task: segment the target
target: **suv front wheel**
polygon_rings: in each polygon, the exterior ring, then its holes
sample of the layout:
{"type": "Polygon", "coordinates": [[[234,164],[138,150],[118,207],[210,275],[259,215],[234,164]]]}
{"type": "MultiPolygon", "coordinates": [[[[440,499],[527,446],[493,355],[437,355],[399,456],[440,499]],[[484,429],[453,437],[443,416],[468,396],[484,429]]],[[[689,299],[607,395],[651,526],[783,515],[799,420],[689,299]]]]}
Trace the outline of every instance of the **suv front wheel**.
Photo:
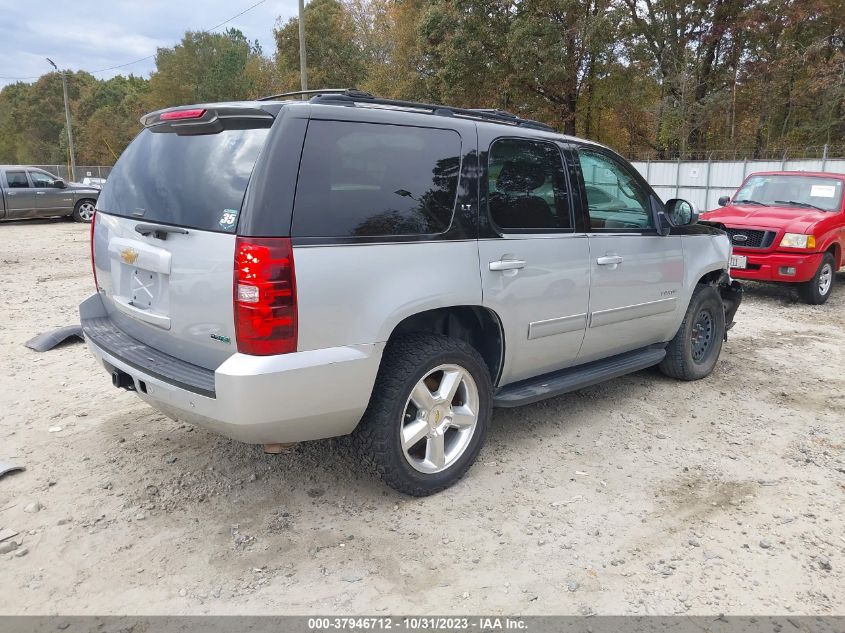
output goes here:
{"type": "Polygon", "coordinates": [[[683,321],[677,333],[667,346],[666,355],[659,367],[664,374],[677,379],[688,381],[696,380],[706,377],[712,372],[720,353],[725,334],[725,316],[724,307],[719,293],[712,285],[697,284],[683,321]]]}
{"type": "Polygon", "coordinates": [[[486,438],[491,418],[492,392],[490,376],[482,358],[474,348],[459,340],[436,334],[414,334],[388,342],[369,405],[353,436],[362,458],[388,485],[401,492],[415,496],[426,496],[443,490],[459,480],[475,460],[486,438]]]}

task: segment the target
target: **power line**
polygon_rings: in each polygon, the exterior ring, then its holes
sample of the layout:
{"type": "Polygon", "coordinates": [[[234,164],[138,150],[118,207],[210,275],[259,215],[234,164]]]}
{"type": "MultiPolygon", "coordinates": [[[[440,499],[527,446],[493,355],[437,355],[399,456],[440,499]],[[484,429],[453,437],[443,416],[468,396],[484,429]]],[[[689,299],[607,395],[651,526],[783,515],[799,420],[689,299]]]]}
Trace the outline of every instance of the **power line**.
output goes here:
{"type": "Polygon", "coordinates": [[[207,30],[208,31],[212,31],[230,22],[251,10],[267,1],[265,0],[259,0],[259,1],[234,16],[207,30]]]}
{"type": "MultiPolygon", "coordinates": [[[[198,32],[212,32],[266,2],[268,0],[260,0],[237,14],[214,26],[198,32]]],[[[95,74],[121,68],[154,58],[157,54],[153,54],[145,57],[121,64],[101,69],[90,71],[86,71],[91,74],[95,74]]],[[[22,77],[0,76],[0,79],[7,80],[18,80],[37,79],[42,75],[31,77],[22,77]]]]}

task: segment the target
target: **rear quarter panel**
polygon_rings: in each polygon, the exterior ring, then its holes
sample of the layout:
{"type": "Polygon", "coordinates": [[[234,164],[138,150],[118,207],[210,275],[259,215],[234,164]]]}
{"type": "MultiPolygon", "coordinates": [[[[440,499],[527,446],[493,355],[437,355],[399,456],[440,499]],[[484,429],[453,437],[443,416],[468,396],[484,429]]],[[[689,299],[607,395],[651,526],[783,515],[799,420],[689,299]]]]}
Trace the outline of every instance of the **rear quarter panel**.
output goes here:
{"type": "Polygon", "coordinates": [[[347,345],[372,344],[386,341],[397,324],[407,317],[426,310],[457,305],[482,305],[477,244],[475,240],[444,241],[294,247],[294,255],[297,283],[299,334],[298,350],[302,351],[347,345]]]}
{"type": "MultiPolygon", "coordinates": [[[[320,119],[453,130],[461,136],[461,173],[454,214],[450,228],[438,236],[374,237],[347,237],[303,238],[292,231],[298,306],[298,351],[306,351],[339,346],[380,344],[387,341],[397,324],[407,317],[428,310],[459,305],[482,305],[477,236],[477,136],[475,122],[414,113],[399,113],[387,110],[308,105],[309,125],[320,119]]],[[[300,135],[290,135],[299,154],[300,135]]],[[[325,227],[330,236],[333,227],[325,227]]],[[[290,148],[290,142],[281,145],[290,148]]]]}

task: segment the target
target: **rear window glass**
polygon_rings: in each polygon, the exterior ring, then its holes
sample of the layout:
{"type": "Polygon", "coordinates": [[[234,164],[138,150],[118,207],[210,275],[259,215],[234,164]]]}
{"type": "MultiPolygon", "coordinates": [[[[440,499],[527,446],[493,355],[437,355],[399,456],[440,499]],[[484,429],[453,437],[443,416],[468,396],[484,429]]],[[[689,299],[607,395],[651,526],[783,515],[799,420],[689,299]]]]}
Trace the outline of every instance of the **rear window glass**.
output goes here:
{"type": "Polygon", "coordinates": [[[180,136],[174,133],[155,133],[148,129],[141,132],[121,156],[108,178],[98,201],[98,208],[108,213],[149,221],[219,232],[235,232],[244,194],[256,160],[269,132],[267,128],[255,129],[230,129],[214,134],[180,136]]]}
{"type": "Polygon", "coordinates": [[[451,223],[460,169],[461,136],[451,130],[346,122],[312,120],[309,125],[301,163],[294,208],[293,235],[297,237],[338,237],[434,234],[445,232],[451,223]]]}

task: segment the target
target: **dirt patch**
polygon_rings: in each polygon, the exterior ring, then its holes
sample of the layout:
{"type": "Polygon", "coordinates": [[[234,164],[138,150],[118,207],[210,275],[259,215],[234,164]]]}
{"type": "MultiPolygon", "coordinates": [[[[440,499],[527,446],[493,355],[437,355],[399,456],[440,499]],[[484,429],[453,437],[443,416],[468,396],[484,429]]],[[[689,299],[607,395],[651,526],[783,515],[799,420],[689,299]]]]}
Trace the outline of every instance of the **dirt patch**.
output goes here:
{"type": "Polygon", "coordinates": [[[27,471],[0,479],[0,527],[17,531],[14,549],[0,555],[0,613],[70,613],[521,613],[684,614],[843,613],[845,557],[845,275],[829,304],[817,308],[797,302],[791,289],[751,284],[714,376],[699,383],[679,383],[650,370],[521,409],[495,411],[493,429],[478,462],[459,486],[422,501],[399,496],[364,474],[344,440],[306,444],[283,456],[265,456],[260,450],[166,418],[129,394],[115,390],[83,345],[69,345],[42,355],[22,347],[32,335],[76,321],[76,306],[92,291],[86,227],[66,222],[0,224],[0,456],[25,464],[27,471]]]}

